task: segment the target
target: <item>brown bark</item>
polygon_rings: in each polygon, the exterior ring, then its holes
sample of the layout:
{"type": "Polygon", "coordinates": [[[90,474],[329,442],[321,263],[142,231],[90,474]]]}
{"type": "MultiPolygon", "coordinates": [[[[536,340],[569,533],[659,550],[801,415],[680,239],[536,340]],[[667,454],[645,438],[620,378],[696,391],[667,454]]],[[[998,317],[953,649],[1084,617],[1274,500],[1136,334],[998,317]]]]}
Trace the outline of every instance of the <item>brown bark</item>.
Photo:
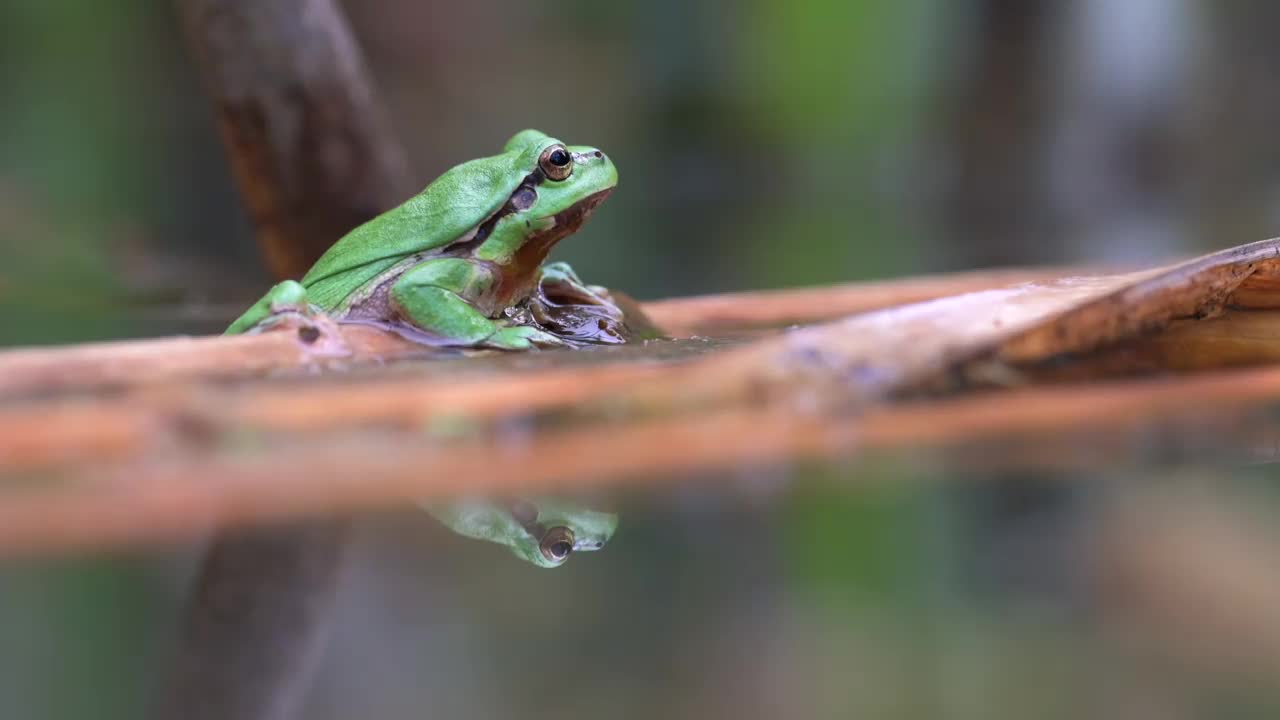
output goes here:
{"type": "MultiPolygon", "coordinates": [[[[63,483],[38,487],[7,483],[0,487],[0,555],[48,553],[132,543],[171,541],[212,529],[393,507],[406,502],[464,492],[546,492],[628,486],[652,489],[702,473],[816,458],[836,459],[880,451],[908,450],[914,455],[945,452],[1006,468],[1022,466],[1087,467],[1149,449],[1153,436],[1175,443],[1197,437],[1225,437],[1223,451],[1256,451],[1272,462],[1276,428],[1249,414],[1280,399],[1280,371],[1269,367],[1218,372],[1179,379],[1140,380],[1035,388],[871,408],[842,416],[773,407],[750,407],[610,423],[599,421],[520,435],[518,442],[504,442],[503,425],[478,421],[471,432],[460,439],[432,438],[405,403],[382,417],[358,418],[358,431],[326,418],[327,429],[309,429],[303,408],[280,432],[246,431],[238,446],[225,441],[149,436],[146,417],[119,417],[115,422],[136,427],[133,441],[158,452],[135,453],[123,446],[116,457],[93,453],[94,470],[75,473],[63,483]],[[165,452],[151,444],[177,444],[165,452]],[[289,425],[305,437],[284,432],[289,425]]],[[[99,416],[60,420],[60,427],[98,426],[99,416]]],[[[517,393],[512,405],[533,407],[541,392],[517,393]]],[[[528,388],[518,382],[491,388],[492,394],[528,388]]],[[[325,414],[344,412],[348,407],[325,408],[325,414]]]]}
{"type": "Polygon", "coordinates": [[[1063,256],[1049,230],[1049,200],[1044,172],[1054,83],[1047,81],[1053,57],[1053,33],[1062,6],[1043,0],[979,0],[971,5],[971,34],[961,46],[965,54],[955,60],[956,76],[936,117],[940,119],[953,171],[943,196],[947,243],[942,247],[956,266],[984,266],[1038,262],[1063,256]]]}
{"type": "MultiPolygon", "coordinates": [[[[1098,384],[1034,389],[899,406],[887,401],[921,393],[1024,384],[1041,372],[1085,361],[1130,343],[1122,356],[1148,370],[1205,369],[1269,361],[1280,355],[1275,289],[1280,272],[1279,242],[1265,241],[1148,272],[1015,285],[870,312],[720,350],[695,340],[574,353],[491,354],[461,362],[413,362],[411,367],[334,372],[319,380],[197,381],[190,373],[159,377],[144,360],[132,363],[141,374],[122,391],[13,395],[0,412],[0,477],[60,477],[60,484],[0,484],[0,551],[26,552],[185,535],[205,529],[377,507],[461,492],[537,492],[665,478],[761,463],[899,447],[971,448],[1018,439],[1024,461],[1054,459],[1031,444],[1089,434],[1092,447],[1121,451],[1129,430],[1214,421],[1232,429],[1232,442],[1257,442],[1257,428],[1229,424],[1251,408],[1280,396],[1280,372],[1264,369],[1172,380],[1098,384]]],[[[211,352],[228,345],[244,356],[275,349],[283,371],[309,360],[295,333],[197,340],[211,352]]],[[[394,342],[367,328],[335,329],[334,340],[394,342]]],[[[1008,448],[986,457],[1013,457],[1008,448]]]]}
{"type": "MultiPolygon", "coordinates": [[[[387,334],[353,326],[342,331],[346,346],[322,341],[308,344],[289,333],[228,337],[178,337],[136,341],[96,343],[70,347],[18,349],[0,353],[0,398],[98,388],[222,378],[256,378],[301,367],[327,365],[344,366],[372,359],[380,362],[391,359],[434,355],[431,350],[387,334]]],[[[1039,269],[978,272],[795,290],[735,293],[663,300],[644,304],[641,309],[660,327],[673,336],[719,335],[825,321],[860,312],[961,293],[1002,287],[1060,276],[1064,269],[1039,269]]]]}
{"type": "Polygon", "coordinates": [[[222,534],[206,554],[189,603],[182,647],[171,667],[169,681],[154,716],[165,718],[284,718],[293,716],[323,653],[328,615],[339,583],[348,531],[347,522],[311,520],[264,528],[241,528],[222,534]]]}
{"type": "Polygon", "coordinates": [[[672,336],[681,337],[692,335],[722,335],[744,330],[757,330],[815,323],[862,312],[965,293],[1036,281],[1041,281],[1081,273],[1085,269],[1056,267],[973,271],[832,286],[753,292],[743,292],[661,300],[645,303],[641,309],[653,322],[672,336]]]}

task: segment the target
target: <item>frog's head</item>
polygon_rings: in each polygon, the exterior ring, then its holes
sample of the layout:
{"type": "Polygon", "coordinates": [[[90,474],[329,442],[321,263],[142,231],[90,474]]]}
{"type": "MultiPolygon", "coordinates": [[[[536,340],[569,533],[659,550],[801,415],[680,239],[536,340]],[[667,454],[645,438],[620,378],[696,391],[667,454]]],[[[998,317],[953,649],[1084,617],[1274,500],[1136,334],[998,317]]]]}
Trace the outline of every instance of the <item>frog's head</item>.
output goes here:
{"type": "Polygon", "coordinates": [[[591,510],[572,503],[545,498],[506,502],[475,500],[430,505],[425,508],[453,531],[468,537],[499,543],[508,546],[515,555],[541,567],[556,567],[562,564],[575,552],[599,550],[607,543],[616,529],[618,518],[616,514],[591,510]]]}
{"type": "Polygon", "coordinates": [[[554,218],[557,228],[572,223],[574,231],[592,209],[605,199],[617,184],[617,170],[608,156],[596,148],[587,146],[568,146],[540,131],[529,129],[515,134],[504,146],[504,154],[518,154],[518,167],[528,168],[529,174],[510,199],[509,205],[537,227],[554,218]]]}

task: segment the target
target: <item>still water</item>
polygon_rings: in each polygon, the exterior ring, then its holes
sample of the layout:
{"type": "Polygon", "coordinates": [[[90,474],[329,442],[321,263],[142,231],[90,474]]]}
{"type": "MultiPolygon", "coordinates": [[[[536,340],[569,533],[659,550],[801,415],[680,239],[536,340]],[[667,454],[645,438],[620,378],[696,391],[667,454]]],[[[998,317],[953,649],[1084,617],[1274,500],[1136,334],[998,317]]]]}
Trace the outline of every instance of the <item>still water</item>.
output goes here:
{"type": "MultiPolygon", "coordinates": [[[[360,516],[350,530],[334,597],[322,623],[327,637],[301,701],[307,718],[544,717],[832,718],[1213,717],[1272,717],[1280,707],[1280,589],[1277,475],[1264,432],[1211,443],[1157,427],[1122,453],[1049,438],[947,450],[901,449],[842,459],[687,478],[676,491],[613,496],[623,520],[609,546],[550,571],[526,565],[500,547],[452,535],[423,513],[409,509],[360,516]]],[[[199,549],[192,545],[59,559],[8,561],[0,572],[0,691],[5,717],[128,718],[143,714],[170,670],[181,606],[199,549]]],[[[289,627],[258,640],[289,657],[289,627]]],[[[1270,412],[1236,419],[1257,431],[1270,412]]]]}

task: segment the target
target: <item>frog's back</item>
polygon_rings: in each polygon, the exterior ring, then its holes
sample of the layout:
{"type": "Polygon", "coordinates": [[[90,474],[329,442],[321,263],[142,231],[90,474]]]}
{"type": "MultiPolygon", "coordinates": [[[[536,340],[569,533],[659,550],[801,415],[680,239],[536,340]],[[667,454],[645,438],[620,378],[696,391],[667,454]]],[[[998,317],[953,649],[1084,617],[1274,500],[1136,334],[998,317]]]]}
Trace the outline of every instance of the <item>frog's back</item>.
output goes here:
{"type": "Polygon", "coordinates": [[[318,260],[300,282],[307,288],[310,301],[326,310],[337,308],[346,297],[409,255],[446,247],[499,210],[524,177],[520,170],[523,152],[508,152],[501,155],[466,162],[447,171],[421,192],[399,206],[357,227],[338,241],[318,260]]]}

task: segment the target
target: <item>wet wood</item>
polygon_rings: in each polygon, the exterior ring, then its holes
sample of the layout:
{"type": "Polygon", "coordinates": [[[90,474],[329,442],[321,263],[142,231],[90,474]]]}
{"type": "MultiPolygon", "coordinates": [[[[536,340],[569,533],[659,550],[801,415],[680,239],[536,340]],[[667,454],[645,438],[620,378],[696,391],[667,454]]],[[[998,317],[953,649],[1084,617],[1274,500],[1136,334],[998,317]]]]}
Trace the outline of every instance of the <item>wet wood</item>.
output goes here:
{"type": "Polygon", "coordinates": [[[967,293],[1082,274],[1086,269],[1056,267],[977,271],[859,283],[835,286],[721,294],[653,301],[643,304],[643,310],[657,325],[676,337],[725,334],[737,331],[803,325],[830,320],[852,314],[967,293]]]}
{"type": "MultiPolygon", "coordinates": [[[[814,403],[838,409],[920,392],[953,391],[975,386],[1020,384],[1046,365],[1056,365],[1126,341],[1144,340],[1182,320],[1212,318],[1245,304],[1235,291],[1248,289],[1248,300],[1256,302],[1257,289],[1280,275],[1280,242],[1270,239],[1149,271],[1106,276],[1079,276],[971,293],[860,314],[837,321],[804,328],[701,362],[633,399],[637,405],[671,407],[695,404],[746,402],[765,397],[788,403],[814,403]]],[[[1248,361],[1237,351],[1231,364],[1248,361]]],[[[1253,362],[1266,362],[1265,352],[1253,362]]]]}
{"type": "MultiPolygon", "coordinates": [[[[432,423],[480,429],[504,422],[537,424],[539,413],[569,414],[586,424],[601,416],[705,413],[721,408],[764,406],[766,410],[823,415],[831,398],[813,399],[813,390],[798,377],[792,393],[767,396],[759,376],[739,391],[736,385],[712,383],[706,378],[726,360],[741,362],[745,353],[723,351],[695,361],[639,362],[645,355],[618,353],[619,362],[548,368],[526,373],[497,372],[476,362],[453,366],[454,372],[375,373],[333,378],[328,382],[305,378],[229,386],[222,384],[164,384],[120,396],[64,398],[54,404],[40,399],[0,406],[0,457],[6,458],[0,474],[53,471],[95,462],[142,461],[176,452],[201,454],[236,438],[251,442],[286,442],[298,435],[320,445],[331,441],[324,434],[344,435],[361,431],[428,436],[432,423]]],[[[1280,312],[1254,312],[1183,325],[1134,346],[1129,351],[1146,360],[1145,371],[1191,362],[1191,369],[1254,363],[1260,358],[1280,358],[1280,312]],[[1225,359],[1215,356],[1224,336],[1228,338],[1225,359]]],[[[1054,422],[1071,425],[1075,403],[1064,404],[1054,422]]],[[[946,434],[960,433],[959,422],[937,426],[946,434]]],[[[1016,395],[1017,403],[1035,402],[1036,395],[1016,395]]],[[[1145,402],[1157,402],[1161,396],[1147,389],[1145,402]]]]}
{"type": "MultiPolygon", "coordinates": [[[[0,484],[0,554],[42,553],[184,538],[203,531],[292,518],[393,507],[405,502],[463,492],[522,492],[633,486],[653,487],[715,472],[809,458],[846,459],[876,451],[909,450],[914,457],[995,442],[1021,447],[1035,461],[1069,466],[1130,458],[1146,449],[1149,439],[1191,420],[1196,431],[1205,431],[1213,418],[1258,425],[1242,412],[1280,400],[1280,368],[1233,371],[1183,378],[1030,389],[877,407],[846,417],[777,408],[748,408],[664,418],[584,423],[553,431],[537,431],[537,420],[475,425],[455,438],[396,423],[314,432],[302,437],[247,432],[239,437],[165,435],[169,451],[131,456],[126,445],[116,459],[54,484],[0,484]],[[1075,449],[1091,447],[1092,455],[1043,458],[1026,449],[1042,439],[1053,452],[1065,436],[1075,437],[1075,449]],[[1104,450],[1090,444],[1101,438],[1117,443],[1104,450]]],[[[1280,429],[1267,427],[1258,442],[1280,429]]]]}
{"type": "MultiPolygon", "coordinates": [[[[1166,373],[1272,362],[1278,355],[1280,318],[1267,293],[1277,277],[1277,243],[1268,240],[1164,268],[1113,276],[1084,276],[1007,286],[863,313],[736,345],[668,341],[579,353],[489,354],[460,362],[410,359],[384,366],[332,366],[335,344],[382,334],[362,328],[328,328],[308,344],[294,331],[184,341],[233,350],[260,378],[204,378],[147,367],[146,376],[109,391],[15,392],[0,404],[0,552],[32,552],[179,537],[208,529],[380,507],[467,491],[522,492],[659,482],[750,465],[905,448],[953,452],[984,444],[1099,434],[1120,454],[1132,432],[1220,413],[1238,413],[1280,397],[1280,369],[1266,368],[1116,383],[1105,376],[1139,371],[1166,373]],[[1035,387],[1038,371],[1082,367],[1071,385],[1035,387]],[[1090,366],[1087,361],[1111,353],[1130,362],[1122,367],[1090,366]]],[[[83,375],[94,376],[92,359],[81,357],[83,375]]]]}
{"type": "MultiPolygon", "coordinates": [[[[0,397],[86,389],[214,378],[252,378],[308,367],[343,366],[436,355],[435,351],[402,341],[399,337],[362,327],[346,327],[340,339],[330,335],[318,342],[304,342],[286,332],[234,337],[178,337],[49,348],[31,348],[0,352],[0,397]]],[[[854,313],[969,292],[1005,287],[1063,276],[1063,268],[989,271],[782,291],[746,292],[663,300],[641,304],[642,311],[672,336],[719,335],[829,320],[854,313]]]]}

